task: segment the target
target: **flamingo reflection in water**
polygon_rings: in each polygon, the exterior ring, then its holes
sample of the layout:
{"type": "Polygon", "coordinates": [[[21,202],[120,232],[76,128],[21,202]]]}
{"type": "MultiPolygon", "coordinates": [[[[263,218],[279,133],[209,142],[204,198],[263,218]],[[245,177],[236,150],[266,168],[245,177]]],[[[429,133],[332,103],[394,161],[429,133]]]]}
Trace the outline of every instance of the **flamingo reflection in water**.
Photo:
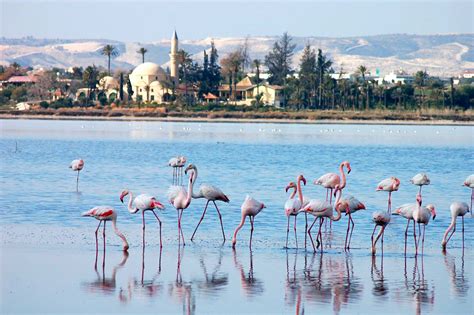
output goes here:
{"type": "MultiPolygon", "coordinates": [[[[465,270],[464,247],[461,252],[460,258],[450,255],[443,251],[444,259],[444,263],[448,272],[451,284],[451,292],[453,296],[460,297],[466,297],[469,291],[470,287],[469,283],[468,276],[465,276],[465,270]]],[[[471,269],[472,271],[472,266],[470,263],[471,269]]]]}
{"type": "Polygon", "coordinates": [[[175,282],[169,284],[168,289],[168,296],[175,298],[178,302],[182,304],[183,314],[195,314],[196,310],[196,304],[195,297],[193,293],[191,283],[189,282],[183,282],[181,271],[181,266],[182,260],[184,253],[184,247],[178,246],[178,251],[177,266],[175,282]]]}
{"type": "Polygon", "coordinates": [[[240,277],[242,289],[245,295],[250,299],[257,296],[262,294],[264,290],[264,286],[262,281],[254,277],[253,260],[253,255],[251,249],[249,252],[250,263],[249,264],[249,272],[246,274],[243,266],[237,259],[236,249],[233,249],[233,257],[235,266],[240,273],[240,277]]]}
{"type": "Polygon", "coordinates": [[[212,273],[209,273],[206,264],[204,257],[200,257],[200,264],[204,274],[204,279],[200,281],[196,281],[197,287],[200,291],[206,295],[212,296],[213,298],[217,297],[228,284],[229,278],[227,273],[222,273],[220,270],[222,263],[223,254],[222,250],[220,250],[217,264],[213,269],[212,273]]]}
{"type": "Polygon", "coordinates": [[[388,294],[389,290],[388,285],[387,287],[385,276],[384,278],[383,263],[383,253],[381,256],[381,265],[380,270],[377,266],[376,261],[376,257],[372,256],[371,274],[371,278],[373,283],[373,289],[372,291],[374,296],[378,298],[384,297],[386,298],[388,294]]]}
{"type": "Polygon", "coordinates": [[[434,286],[430,287],[427,280],[425,280],[424,273],[424,263],[422,255],[420,260],[421,264],[421,268],[419,265],[419,256],[414,256],[415,260],[414,261],[413,270],[411,279],[408,278],[407,265],[407,256],[405,255],[404,273],[405,281],[405,287],[401,293],[409,295],[407,296],[414,300],[416,308],[416,314],[418,315],[422,313],[422,306],[427,305],[434,305],[435,297],[434,286]]]}
{"type": "Polygon", "coordinates": [[[94,266],[94,270],[97,276],[96,280],[91,282],[83,283],[83,287],[85,287],[89,292],[94,293],[101,293],[107,295],[114,295],[116,288],[116,277],[118,270],[122,268],[126,263],[130,254],[126,251],[122,252],[123,256],[121,261],[113,268],[111,276],[107,278],[105,276],[105,248],[104,250],[103,254],[102,275],[99,272],[97,268],[97,262],[94,266]]]}
{"type": "Polygon", "coordinates": [[[288,249],[286,252],[286,263],[287,273],[285,289],[285,301],[287,305],[292,306],[294,305],[296,309],[296,314],[304,314],[304,304],[302,304],[302,290],[300,280],[297,276],[297,272],[296,269],[298,253],[297,250],[294,254],[293,266],[290,272],[289,257],[288,249]]]}

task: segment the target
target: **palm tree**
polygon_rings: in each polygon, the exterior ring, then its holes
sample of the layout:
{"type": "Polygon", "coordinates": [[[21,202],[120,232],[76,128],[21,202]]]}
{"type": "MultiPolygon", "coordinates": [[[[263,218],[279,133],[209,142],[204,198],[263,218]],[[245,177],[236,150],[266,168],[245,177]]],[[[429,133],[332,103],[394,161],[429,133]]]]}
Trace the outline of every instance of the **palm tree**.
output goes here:
{"type": "Polygon", "coordinates": [[[145,54],[149,51],[146,48],[142,47],[136,52],[142,55],[142,63],[146,62],[145,61],[145,54]]]}
{"type": "Polygon", "coordinates": [[[360,74],[362,78],[362,80],[363,88],[365,89],[366,99],[366,108],[368,111],[369,107],[369,89],[368,84],[365,79],[365,75],[367,74],[367,69],[364,65],[360,65],[357,70],[358,74],[360,74]]]}
{"type": "Polygon", "coordinates": [[[257,95],[255,96],[257,101],[257,105],[259,105],[259,98],[258,96],[260,93],[259,89],[260,85],[260,73],[261,61],[258,59],[254,59],[252,62],[253,66],[256,70],[256,81],[257,91],[257,95]]]}
{"type": "Polygon", "coordinates": [[[117,56],[118,54],[118,52],[115,46],[108,44],[106,46],[105,45],[101,51],[101,54],[107,56],[108,58],[108,74],[110,77],[110,67],[111,57],[113,56],[117,56]]]}

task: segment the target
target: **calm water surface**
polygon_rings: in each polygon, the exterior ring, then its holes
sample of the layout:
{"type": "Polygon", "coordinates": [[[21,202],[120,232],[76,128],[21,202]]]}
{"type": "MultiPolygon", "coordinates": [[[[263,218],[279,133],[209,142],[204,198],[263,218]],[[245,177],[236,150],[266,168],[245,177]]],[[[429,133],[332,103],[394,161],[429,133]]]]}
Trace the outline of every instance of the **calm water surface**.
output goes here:
{"type": "MultiPolygon", "coordinates": [[[[0,155],[1,290],[0,309],[3,313],[99,312],[158,313],[336,313],[473,313],[473,219],[466,215],[464,250],[459,226],[444,255],[439,248],[442,236],[450,221],[449,205],[453,200],[469,201],[470,191],[460,185],[473,170],[474,127],[460,126],[330,125],[202,123],[67,121],[0,120],[0,155]],[[244,227],[240,234],[236,252],[232,251],[229,241],[223,244],[216,212],[209,211],[198,232],[196,241],[179,250],[177,242],[176,212],[170,205],[162,212],[164,248],[160,254],[156,220],[147,215],[147,242],[146,253],[141,248],[141,215],[130,215],[117,197],[125,187],[136,193],[151,193],[166,205],[166,191],[171,181],[171,171],[166,165],[169,157],[184,154],[199,170],[198,184],[204,182],[219,186],[231,199],[230,204],[220,204],[228,240],[240,219],[240,205],[248,192],[268,206],[255,220],[253,253],[248,248],[249,227],[244,227]],[[298,219],[300,249],[296,251],[292,237],[290,249],[285,250],[286,218],[283,214],[286,184],[302,172],[309,181],[302,191],[311,198],[325,198],[325,191],[311,182],[324,173],[335,171],[342,160],[350,160],[352,168],[345,194],[354,194],[368,209],[353,216],[356,224],[350,253],[344,253],[343,247],[347,218],[343,217],[323,234],[327,247],[323,255],[304,250],[304,216],[298,219]],[[392,195],[394,206],[414,201],[417,190],[408,180],[420,171],[429,173],[433,185],[424,188],[424,202],[435,204],[438,216],[427,228],[424,257],[415,259],[411,242],[407,256],[403,254],[405,220],[396,216],[385,233],[385,252],[374,260],[370,254],[371,212],[386,208],[387,194],[375,191],[376,184],[385,177],[396,176],[402,180],[401,189],[392,195]],[[105,256],[100,250],[95,270],[95,220],[79,217],[80,212],[102,204],[114,206],[119,212],[118,224],[131,243],[130,255],[123,256],[118,238],[109,229],[105,256]],[[80,193],[75,193],[75,174],[68,167],[71,160],[81,157],[87,162],[80,178],[80,193]]],[[[204,200],[194,200],[183,216],[183,229],[187,240],[190,236],[205,204],[204,200]]]]}

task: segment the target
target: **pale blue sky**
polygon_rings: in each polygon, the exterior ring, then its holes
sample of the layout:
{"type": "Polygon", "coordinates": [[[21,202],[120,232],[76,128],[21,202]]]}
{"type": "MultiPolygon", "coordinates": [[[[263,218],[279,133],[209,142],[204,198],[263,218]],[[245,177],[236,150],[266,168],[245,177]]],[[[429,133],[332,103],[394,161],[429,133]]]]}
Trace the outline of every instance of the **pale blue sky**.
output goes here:
{"type": "Polygon", "coordinates": [[[444,0],[418,1],[401,0],[353,1],[346,0],[328,1],[265,1],[261,0],[247,1],[206,1],[190,0],[186,1],[142,0],[137,1],[111,0],[89,1],[67,0],[0,0],[1,7],[1,23],[0,36],[9,37],[21,37],[30,35],[43,38],[91,39],[98,38],[144,42],[154,41],[170,37],[175,27],[181,39],[196,39],[208,37],[234,37],[250,35],[278,35],[286,31],[295,36],[320,36],[337,37],[399,33],[421,34],[454,33],[473,33],[473,2],[460,0],[448,1],[444,0]]]}

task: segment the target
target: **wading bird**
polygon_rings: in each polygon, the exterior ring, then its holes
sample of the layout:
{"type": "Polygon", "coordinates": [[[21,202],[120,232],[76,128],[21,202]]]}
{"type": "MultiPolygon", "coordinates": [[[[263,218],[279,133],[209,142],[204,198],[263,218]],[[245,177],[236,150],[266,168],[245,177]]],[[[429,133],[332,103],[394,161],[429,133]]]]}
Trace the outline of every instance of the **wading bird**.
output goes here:
{"type": "MultiPolygon", "coordinates": [[[[295,189],[291,194],[289,199],[285,203],[285,214],[287,217],[288,222],[287,227],[286,248],[288,248],[288,238],[289,232],[290,216],[294,216],[294,231],[296,247],[297,249],[298,247],[296,228],[297,216],[299,214],[299,210],[310,201],[304,199],[301,188],[301,181],[306,186],[306,180],[301,174],[297,178],[297,184],[291,181],[285,189],[286,193],[290,189],[295,189]],[[294,197],[298,194],[297,198],[294,197]]],[[[305,236],[307,229],[307,213],[305,213],[306,224],[305,231],[305,236]]]]}
{"type": "Polygon", "coordinates": [[[77,171],[76,187],[76,191],[78,191],[79,173],[83,168],[84,166],[84,160],[80,159],[76,159],[71,162],[69,168],[70,168],[74,171],[77,171]]]}
{"type": "Polygon", "coordinates": [[[168,190],[168,199],[170,203],[174,206],[177,211],[178,217],[178,239],[180,244],[182,238],[183,243],[183,247],[185,245],[185,241],[184,236],[182,231],[181,222],[182,216],[184,209],[188,208],[191,202],[193,190],[193,187],[195,179],[195,170],[189,167],[185,170],[185,174],[189,173],[188,190],[181,186],[171,186],[168,190]]]}
{"type": "Polygon", "coordinates": [[[356,198],[352,196],[348,196],[348,197],[343,199],[342,201],[347,203],[346,208],[345,206],[346,211],[346,215],[348,215],[349,216],[348,221],[348,225],[346,233],[345,245],[344,249],[350,250],[350,244],[353,231],[355,224],[352,218],[352,214],[360,210],[366,210],[365,205],[356,198]]]}
{"type": "Polygon", "coordinates": [[[251,196],[247,195],[241,207],[241,221],[235,230],[232,240],[232,247],[235,248],[237,234],[244,224],[247,216],[248,216],[250,221],[251,227],[249,244],[249,248],[252,249],[252,239],[254,227],[254,219],[256,215],[260,213],[265,206],[264,204],[258,201],[251,196]]]}
{"type": "MultiPolygon", "coordinates": [[[[217,187],[205,183],[200,185],[198,193],[192,193],[192,198],[196,199],[203,198],[207,200],[206,205],[203,212],[201,217],[192,235],[191,240],[193,240],[199,226],[204,218],[209,202],[213,203],[217,211],[221,226],[222,234],[224,242],[226,240],[223,226],[222,217],[219,209],[216,204],[216,201],[222,201],[227,203],[231,200],[217,187]]],[[[194,173],[194,181],[196,181],[198,176],[198,171],[196,165],[190,164],[185,171],[193,169],[194,173]]]]}
{"type": "Polygon", "coordinates": [[[421,237],[422,243],[422,256],[424,252],[424,241],[426,225],[429,223],[431,216],[433,217],[433,221],[436,217],[436,213],[434,205],[430,204],[429,203],[426,207],[422,207],[421,195],[417,195],[417,206],[413,212],[413,218],[415,223],[418,223],[418,243],[415,238],[415,255],[419,254],[418,253],[418,244],[421,237]],[[420,225],[423,224],[423,232],[421,236],[421,230],[420,225]]]}
{"type": "Polygon", "coordinates": [[[471,208],[470,206],[471,212],[471,217],[473,216],[472,209],[473,202],[474,196],[474,174],[473,174],[469,176],[468,176],[465,181],[464,180],[463,186],[465,186],[469,188],[471,188],[471,208]]]}
{"type": "Polygon", "coordinates": [[[145,246],[145,211],[151,211],[154,215],[159,223],[160,237],[160,249],[162,246],[162,223],[161,221],[153,209],[159,209],[163,210],[164,206],[152,196],[145,194],[141,194],[133,198],[133,193],[127,190],[123,190],[120,196],[120,200],[122,203],[125,196],[129,195],[128,210],[132,215],[140,211],[141,211],[142,215],[142,238],[143,246],[145,246]]]}
{"type": "Polygon", "coordinates": [[[125,237],[118,229],[116,225],[117,213],[113,207],[107,206],[98,206],[80,214],[84,217],[93,217],[98,220],[99,220],[99,224],[95,232],[96,244],[96,254],[98,251],[98,231],[102,222],[104,222],[103,229],[104,249],[105,251],[105,230],[107,221],[112,221],[112,226],[116,235],[122,239],[123,243],[123,250],[127,252],[129,245],[125,237]]]}
{"type": "Polygon", "coordinates": [[[384,233],[386,226],[390,223],[391,217],[390,218],[390,213],[386,211],[378,211],[373,213],[373,221],[375,225],[371,238],[372,247],[371,252],[372,250],[372,255],[375,256],[376,252],[376,244],[379,238],[382,237],[381,242],[382,256],[383,254],[383,239],[384,233]],[[375,229],[376,231],[377,226],[380,226],[380,230],[374,242],[374,239],[375,229]]]}
{"type": "Polygon", "coordinates": [[[340,207],[336,205],[335,209],[337,213],[337,216],[333,216],[333,208],[330,202],[313,199],[301,210],[299,210],[313,215],[315,218],[313,222],[307,232],[311,240],[314,252],[316,252],[316,247],[317,249],[321,244],[321,251],[323,250],[322,233],[321,228],[324,221],[324,218],[328,218],[332,221],[337,221],[341,219],[341,214],[340,207]],[[320,220],[319,228],[317,236],[317,243],[318,243],[317,247],[314,246],[313,239],[311,235],[311,231],[318,217],[320,220]]]}
{"type": "Polygon", "coordinates": [[[387,210],[390,214],[391,210],[391,195],[393,191],[397,191],[398,190],[400,185],[400,181],[398,178],[394,177],[390,177],[381,181],[377,186],[376,191],[387,191],[389,192],[388,201],[388,206],[387,210]]]}
{"type": "Polygon", "coordinates": [[[346,166],[348,175],[351,171],[351,167],[349,161],[345,161],[340,164],[339,169],[341,176],[340,176],[335,173],[328,173],[322,176],[313,182],[316,185],[320,185],[327,189],[326,200],[332,204],[332,200],[333,190],[337,188],[341,190],[345,187],[346,183],[346,176],[343,169],[346,166]],[[329,198],[327,197],[329,193],[329,198]]]}
{"type": "Polygon", "coordinates": [[[419,195],[421,195],[422,186],[426,185],[430,185],[430,180],[427,175],[428,174],[422,173],[418,173],[420,174],[416,174],[410,181],[413,185],[419,186],[419,195]]]}
{"type": "Polygon", "coordinates": [[[448,243],[454,233],[456,229],[456,220],[458,216],[461,216],[462,220],[462,236],[463,248],[464,246],[464,215],[466,215],[466,213],[470,211],[468,204],[464,202],[454,202],[450,205],[451,219],[451,223],[445,232],[442,242],[442,246],[443,250],[446,250],[447,243],[448,243]],[[448,233],[452,230],[451,234],[450,234],[448,233]]]}

